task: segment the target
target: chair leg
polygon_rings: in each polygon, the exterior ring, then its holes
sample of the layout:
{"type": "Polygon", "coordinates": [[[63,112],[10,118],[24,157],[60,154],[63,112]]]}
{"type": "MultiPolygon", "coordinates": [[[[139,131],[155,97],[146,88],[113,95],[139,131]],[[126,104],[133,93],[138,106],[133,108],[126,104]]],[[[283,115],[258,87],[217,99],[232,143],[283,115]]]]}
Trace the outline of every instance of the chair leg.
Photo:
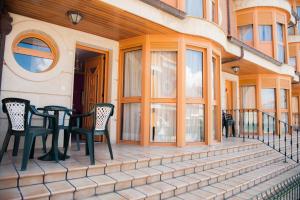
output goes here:
{"type": "Polygon", "coordinates": [[[89,148],[88,145],[89,147],[88,138],[86,135],[86,146],[85,144],[86,155],[89,155],[89,148]]]}
{"type": "Polygon", "coordinates": [[[69,146],[70,132],[66,130],[65,129],[64,136],[64,161],[65,159],[67,154],[68,146],[69,146]]]}
{"type": "Polygon", "coordinates": [[[42,136],[43,150],[45,154],[47,151],[46,143],[47,141],[47,136],[45,135],[46,136],[42,136]]]}
{"type": "Polygon", "coordinates": [[[111,145],[110,138],[108,132],[105,133],[105,134],[107,142],[108,147],[109,149],[111,160],[113,160],[113,154],[111,145]]]}
{"type": "Polygon", "coordinates": [[[13,150],[13,154],[11,155],[16,156],[17,156],[19,147],[20,139],[20,135],[15,135],[15,138],[13,150]]]}
{"type": "Polygon", "coordinates": [[[21,171],[25,171],[27,167],[28,162],[30,155],[31,150],[33,142],[33,136],[29,134],[28,133],[25,137],[24,145],[23,158],[22,157],[21,171]]]}
{"type": "Polygon", "coordinates": [[[77,151],[80,151],[80,137],[79,136],[81,135],[77,134],[76,135],[76,141],[77,147],[77,151]]]}
{"type": "Polygon", "coordinates": [[[30,155],[30,159],[33,159],[34,158],[34,154],[35,148],[36,136],[35,138],[34,136],[33,141],[31,148],[30,155]]]}
{"type": "Polygon", "coordinates": [[[4,153],[5,153],[9,143],[11,136],[11,134],[7,133],[4,140],[2,148],[0,154],[0,163],[1,163],[4,153]]]}
{"type": "Polygon", "coordinates": [[[90,159],[90,161],[91,165],[95,165],[94,150],[94,141],[93,136],[94,135],[90,134],[89,135],[88,134],[86,138],[87,140],[88,148],[90,159]]]}

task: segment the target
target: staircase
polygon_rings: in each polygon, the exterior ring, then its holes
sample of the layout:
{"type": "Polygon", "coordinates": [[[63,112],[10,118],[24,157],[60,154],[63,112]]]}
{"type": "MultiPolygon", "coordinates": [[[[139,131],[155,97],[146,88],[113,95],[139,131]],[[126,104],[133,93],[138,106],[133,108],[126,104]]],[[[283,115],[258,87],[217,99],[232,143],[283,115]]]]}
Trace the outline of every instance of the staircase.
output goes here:
{"type": "MultiPolygon", "coordinates": [[[[67,161],[45,165],[46,162],[32,160],[27,173],[20,172],[17,160],[12,162],[17,173],[16,177],[4,172],[10,163],[0,164],[0,199],[64,199],[98,199],[105,200],[130,199],[134,200],[145,199],[170,199],[174,200],[183,199],[189,200],[206,199],[250,199],[258,196],[262,197],[265,191],[270,190],[282,181],[299,174],[300,168],[296,162],[288,158],[285,163],[282,154],[259,141],[246,139],[244,143],[242,138],[228,138],[220,145],[201,147],[187,147],[183,148],[169,147],[135,147],[118,145],[114,147],[116,157],[115,161],[102,160],[104,155],[96,155],[96,166],[86,166],[81,163],[88,163],[88,158],[84,156],[75,154],[67,161]]],[[[101,152],[105,152],[101,146],[101,152]]]]}

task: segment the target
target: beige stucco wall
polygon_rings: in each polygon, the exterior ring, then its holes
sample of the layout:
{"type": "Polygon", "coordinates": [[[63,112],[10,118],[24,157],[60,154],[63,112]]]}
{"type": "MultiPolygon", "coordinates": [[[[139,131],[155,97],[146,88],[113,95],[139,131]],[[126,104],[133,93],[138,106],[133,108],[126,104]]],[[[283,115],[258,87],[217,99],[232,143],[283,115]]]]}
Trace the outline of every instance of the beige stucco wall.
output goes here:
{"type": "MultiPolygon", "coordinates": [[[[109,78],[110,82],[109,95],[112,103],[116,105],[117,99],[117,88],[118,51],[119,47],[117,41],[104,38],[67,28],[13,14],[10,15],[13,17],[13,31],[7,36],[5,52],[4,58],[5,62],[3,69],[3,73],[1,93],[1,99],[8,97],[16,97],[28,99],[35,105],[39,107],[51,104],[52,105],[61,105],[71,107],[72,105],[74,68],[75,58],[76,43],[104,50],[108,50],[110,53],[110,65],[111,73],[109,78]],[[56,42],[59,52],[59,59],[57,65],[49,71],[38,74],[29,72],[20,67],[16,62],[13,56],[12,49],[12,43],[16,36],[25,31],[37,31],[46,34],[56,42]]],[[[7,122],[6,118],[1,109],[0,120],[0,145],[2,145],[7,128],[7,122]]],[[[116,142],[116,116],[115,114],[110,124],[111,138],[112,142],[116,142]]],[[[51,139],[47,139],[47,141],[50,146],[51,139]]],[[[12,146],[13,140],[11,140],[10,147],[12,146]]],[[[34,123],[38,123],[37,118],[34,123]]],[[[20,146],[23,147],[22,140],[20,146]]],[[[62,139],[60,136],[60,143],[62,139]]]]}

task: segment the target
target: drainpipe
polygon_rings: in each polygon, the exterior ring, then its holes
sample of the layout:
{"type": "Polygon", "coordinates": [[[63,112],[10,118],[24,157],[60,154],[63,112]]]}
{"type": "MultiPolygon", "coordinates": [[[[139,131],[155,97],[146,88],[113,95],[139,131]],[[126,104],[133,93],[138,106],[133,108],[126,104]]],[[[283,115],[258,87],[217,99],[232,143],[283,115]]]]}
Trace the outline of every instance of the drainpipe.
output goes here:
{"type": "Polygon", "coordinates": [[[231,28],[230,13],[230,0],[227,0],[227,32],[228,34],[226,35],[231,36],[231,28]]]}
{"type": "Polygon", "coordinates": [[[2,75],[4,59],[5,40],[7,34],[8,35],[11,32],[12,28],[11,22],[12,24],[12,19],[9,14],[4,5],[4,0],[2,1],[0,1],[0,89],[1,91],[2,75]]]}

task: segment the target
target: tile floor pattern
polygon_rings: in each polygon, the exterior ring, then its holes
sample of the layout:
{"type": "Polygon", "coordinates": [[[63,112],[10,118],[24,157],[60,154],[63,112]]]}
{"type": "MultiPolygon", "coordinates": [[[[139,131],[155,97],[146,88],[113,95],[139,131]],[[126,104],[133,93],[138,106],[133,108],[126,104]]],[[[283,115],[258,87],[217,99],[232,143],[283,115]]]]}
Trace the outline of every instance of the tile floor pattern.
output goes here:
{"type": "MultiPolygon", "coordinates": [[[[57,163],[40,161],[36,159],[31,160],[26,171],[20,171],[21,151],[18,157],[11,157],[11,152],[6,153],[0,166],[0,200],[19,199],[46,199],[50,200],[87,199],[92,200],[96,199],[107,200],[129,199],[134,200],[145,199],[149,200],[164,199],[176,200],[181,199],[191,200],[204,199],[248,199],[273,186],[287,178],[299,173],[300,169],[295,162],[288,159],[287,163],[283,162],[283,155],[256,140],[248,140],[244,142],[238,138],[223,139],[222,144],[198,147],[186,147],[182,148],[170,147],[143,147],[132,145],[113,145],[115,159],[111,162],[106,144],[95,144],[95,150],[96,164],[92,166],[89,163],[89,157],[85,156],[84,146],[81,147],[81,151],[70,150],[71,159],[57,163]]],[[[42,154],[37,152],[35,158],[42,154]]]]}

